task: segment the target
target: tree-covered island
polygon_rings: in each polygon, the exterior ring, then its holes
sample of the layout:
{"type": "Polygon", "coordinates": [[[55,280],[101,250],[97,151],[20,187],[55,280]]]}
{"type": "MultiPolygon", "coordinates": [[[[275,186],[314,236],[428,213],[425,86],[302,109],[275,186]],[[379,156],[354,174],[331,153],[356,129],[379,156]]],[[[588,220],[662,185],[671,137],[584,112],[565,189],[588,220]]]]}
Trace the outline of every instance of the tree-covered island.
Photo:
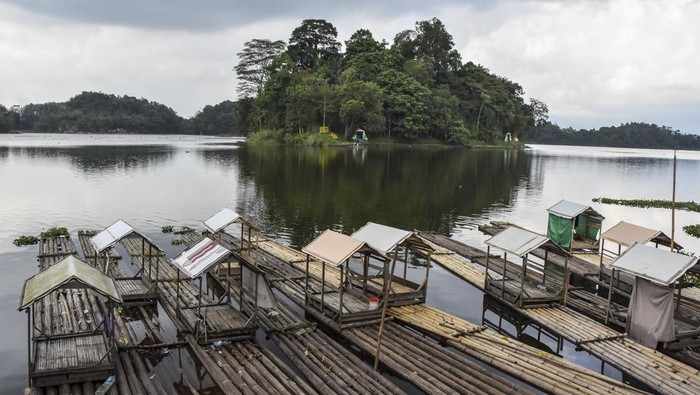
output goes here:
{"type": "Polygon", "coordinates": [[[250,136],[252,140],[309,143],[349,141],[357,129],[363,129],[371,141],[428,142],[459,145],[490,144],[510,139],[533,143],[652,148],[700,149],[700,136],[680,133],[667,127],[640,123],[632,123],[596,130],[563,129],[549,121],[547,104],[535,99],[525,100],[523,88],[517,83],[492,73],[485,67],[463,59],[454,46],[453,38],[438,18],[416,22],[414,28],[396,33],[392,43],[376,40],[368,29],[358,29],[341,45],[335,26],[323,19],[307,19],[292,31],[288,41],[254,38],[244,44],[234,68],[238,79],[238,99],[207,106],[190,119],[184,119],[167,106],[141,98],[92,92],[84,92],[63,103],[30,104],[23,107],[0,107],[0,133],[15,130],[61,133],[130,133],[226,135],[250,136]]]}

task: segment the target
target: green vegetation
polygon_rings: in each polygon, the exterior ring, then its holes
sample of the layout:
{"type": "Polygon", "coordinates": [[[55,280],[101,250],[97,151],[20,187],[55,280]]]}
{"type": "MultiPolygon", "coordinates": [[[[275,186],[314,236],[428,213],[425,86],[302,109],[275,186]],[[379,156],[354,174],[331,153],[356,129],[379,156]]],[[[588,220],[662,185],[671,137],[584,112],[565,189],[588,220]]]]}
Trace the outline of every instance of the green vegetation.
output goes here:
{"type": "Polygon", "coordinates": [[[172,245],[176,245],[175,246],[184,244],[184,241],[182,239],[176,238],[177,239],[173,239],[171,242],[172,245]]]}
{"type": "Polygon", "coordinates": [[[433,19],[417,22],[414,29],[402,31],[395,36],[393,44],[376,41],[369,30],[361,29],[352,34],[345,43],[346,52],[342,53],[336,29],[331,23],[321,19],[306,19],[292,32],[288,45],[279,40],[254,39],[246,43],[239,55],[240,62],[234,68],[239,80],[240,103],[248,110],[241,115],[239,126],[247,132],[264,131],[251,136],[250,143],[278,141],[308,144],[327,144],[333,142],[309,138],[323,127],[328,128],[343,140],[348,140],[357,128],[365,129],[370,140],[385,138],[401,142],[414,142],[427,139],[450,144],[464,144],[473,140],[492,142],[503,139],[505,133],[523,138],[537,123],[547,120],[547,106],[535,99],[526,104],[523,98],[524,91],[520,85],[491,73],[485,67],[469,62],[463,63],[461,56],[454,48],[452,37],[439,19],[433,19]]]}
{"type": "MultiPolygon", "coordinates": [[[[619,205],[642,208],[660,208],[671,209],[674,205],[672,201],[653,199],[615,199],[602,197],[600,198],[594,198],[593,201],[598,203],[619,205]]],[[[675,208],[681,210],[696,212],[700,212],[700,204],[693,201],[687,202],[675,202],[675,208]]],[[[696,238],[700,238],[700,225],[689,225],[682,228],[685,233],[696,238]]]]}
{"type": "Polygon", "coordinates": [[[598,129],[584,130],[586,129],[576,130],[569,128],[562,129],[557,125],[545,121],[532,129],[528,136],[528,142],[532,143],[589,146],[664,149],[671,149],[680,148],[688,150],[700,150],[700,135],[685,134],[666,126],[634,122],[623,124],[619,126],[605,127],[598,129]]]}
{"type": "Polygon", "coordinates": [[[162,226],[161,230],[163,234],[164,233],[173,233],[173,226],[162,226]]]}
{"type": "Polygon", "coordinates": [[[13,241],[13,244],[18,247],[30,245],[36,245],[40,239],[35,236],[31,236],[23,235],[13,241]]]}

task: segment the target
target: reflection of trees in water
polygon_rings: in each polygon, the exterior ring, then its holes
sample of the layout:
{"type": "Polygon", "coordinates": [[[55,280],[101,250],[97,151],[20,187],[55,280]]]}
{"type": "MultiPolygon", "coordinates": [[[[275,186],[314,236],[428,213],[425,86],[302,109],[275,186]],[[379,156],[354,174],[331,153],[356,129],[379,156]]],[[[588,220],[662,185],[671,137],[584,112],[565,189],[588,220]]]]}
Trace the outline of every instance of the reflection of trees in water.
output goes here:
{"type": "Polygon", "coordinates": [[[88,146],[57,148],[53,147],[24,147],[10,148],[13,155],[20,155],[32,160],[52,159],[59,160],[66,160],[73,166],[85,173],[108,173],[112,171],[133,171],[156,165],[163,165],[173,157],[173,148],[164,145],[142,146],[125,146],[88,146]]]}
{"type": "Polygon", "coordinates": [[[4,159],[7,158],[9,152],[9,148],[8,147],[4,147],[0,146],[0,159],[4,159]]]}
{"type": "Polygon", "coordinates": [[[371,221],[406,229],[432,230],[449,234],[458,218],[484,212],[495,203],[510,205],[514,195],[512,191],[529,173],[528,156],[515,151],[489,150],[390,148],[369,148],[363,161],[358,161],[352,149],[326,148],[322,149],[287,147],[250,147],[242,148],[239,152],[243,180],[251,179],[255,181],[257,197],[265,202],[265,213],[261,225],[271,232],[281,229],[293,229],[291,242],[297,246],[303,245],[315,237],[315,232],[340,224],[348,233],[371,221]]]}
{"type": "Polygon", "coordinates": [[[215,164],[225,170],[233,167],[237,167],[238,163],[238,150],[230,148],[224,149],[196,149],[196,154],[202,157],[207,165],[215,164]]]}

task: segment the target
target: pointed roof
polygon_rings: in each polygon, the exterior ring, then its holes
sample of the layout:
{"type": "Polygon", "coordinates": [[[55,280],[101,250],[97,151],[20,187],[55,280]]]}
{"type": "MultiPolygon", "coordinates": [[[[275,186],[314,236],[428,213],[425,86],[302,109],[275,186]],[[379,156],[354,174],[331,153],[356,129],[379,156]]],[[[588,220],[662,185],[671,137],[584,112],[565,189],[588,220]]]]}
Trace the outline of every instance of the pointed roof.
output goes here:
{"type": "Polygon", "coordinates": [[[547,209],[548,212],[557,216],[569,219],[572,219],[583,213],[588,210],[591,210],[590,214],[593,214],[602,217],[599,213],[594,210],[589,206],[576,203],[572,202],[562,199],[561,201],[547,209]]]}
{"type": "Polygon", "coordinates": [[[233,210],[228,208],[225,208],[220,211],[208,219],[203,223],[206,229],[208,230],[213,234],[227,227],[232,224],[237,222],[244,223],[254,229],[259,231],[259,229],[246,220],[239,214],[233,210]]]}
{"type": "Polygon", "coordinates": [[[366,242],[328,229],[301,250],[317,259],[318,259],[335,266],[339,266],[349,259],[355,252],[365,252],[372,253],[379,256],[384,259],[388,259],[383,253],[371,246],[366,242]]]}
{"type": "Polygon", "coordinates": [[[177,268],[191,278],[199,277],[203,273],[210,268],[223,260],[230,255],[231,251],[220,245],[211,239],[206,237],[195,245],[184,251],[171,261],[177,268]]]}
{"type": "MultiPolygon", "coordinates": [[[[652,229],[629,223],[621,220],[620,222],[600,235],[602,239],[614,242],[623,246],[630,246],[636,243],[642,244],[646,244],[652,241],[665,246],[670,246],[671,240],[668,236],[661,231],[652,229]]],[[[674,246],[679,249],[683,248],[674,242],[674,246]]]]}
{"type": "Polygon", "coordinates": [[[122,220],[120,219],[107,228],[90,238],[90,243],[97,252],[98,253],[102,252],[131,234],[137,234],[149,242],[153,246],[157,247],[149,238],[122,220]]]}
{"type": "Polygon", "coordinates": [[[545,236],[518,227],[510,226],[501,232],[491,237],[485,241],[487,245],[498,248],[514,255],[521,257],[536,249],[541,247],[557,251],[558,253],[568,255],[568,253],[545,236]]]}
{"type": "Polygon", "coordinates": [[[122,300],[118,293],[113,279],[91,266],[82,261],[72,254],[59,262],[35,275],[26,280],[21,294],[19,310],[24,310],[37,300],[42,298],[57,289],[70,288],[88,288],[121,304],[122,300]]]}
{"type": "Polygon", "coordinates": [[[430,246],[421,239],[413,232],[371,222],[369,222],[352,234],[351,237],[368,243],[380,251],[384,254],[394,251],[398,246],[406,241],[410,241],[411,244],[417,245],[424,249],[433,250],[430,246]]]}
{"type": "Polygon", "coordinates": [[[697,263],[699,258],[688,256],[636,243],[612,262],[610,267],[648,280],[661,285],[668,286],[674,282],[697,263]]]}

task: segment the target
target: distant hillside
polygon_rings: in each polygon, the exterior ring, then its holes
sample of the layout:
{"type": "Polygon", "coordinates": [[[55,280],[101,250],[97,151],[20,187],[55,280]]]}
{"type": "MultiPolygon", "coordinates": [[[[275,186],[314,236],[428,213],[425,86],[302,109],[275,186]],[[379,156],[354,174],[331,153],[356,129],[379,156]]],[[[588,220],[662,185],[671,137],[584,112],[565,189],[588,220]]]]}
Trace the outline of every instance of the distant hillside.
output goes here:
{"type": "Polygon", "coordinates": [[[558,125],[547,122],[534,129],[528,136],[527,143],[584,146],[595,146],[633,148],[668,149],[700,150],[700,136],[693,134],[685,134],[666,126],[660,126],[652,124],[633,122],[614,126],[588,130],[576,130],[569,128],[562,129],[558,125]]]}
{"type": "Polygon", "coordinates": [[[162,104],[142,98],[93,92],[83,92],[64,102],[53,102],[27,105],[10,109],[0,106],[0,133],[17,129],[41,133],[122,133],[145,134],[168,134],[241,135],[236,125],[236,103],[228,101],[212,106],[207,106],[190,119],[183,119],[172,109],[162,104]]]}

